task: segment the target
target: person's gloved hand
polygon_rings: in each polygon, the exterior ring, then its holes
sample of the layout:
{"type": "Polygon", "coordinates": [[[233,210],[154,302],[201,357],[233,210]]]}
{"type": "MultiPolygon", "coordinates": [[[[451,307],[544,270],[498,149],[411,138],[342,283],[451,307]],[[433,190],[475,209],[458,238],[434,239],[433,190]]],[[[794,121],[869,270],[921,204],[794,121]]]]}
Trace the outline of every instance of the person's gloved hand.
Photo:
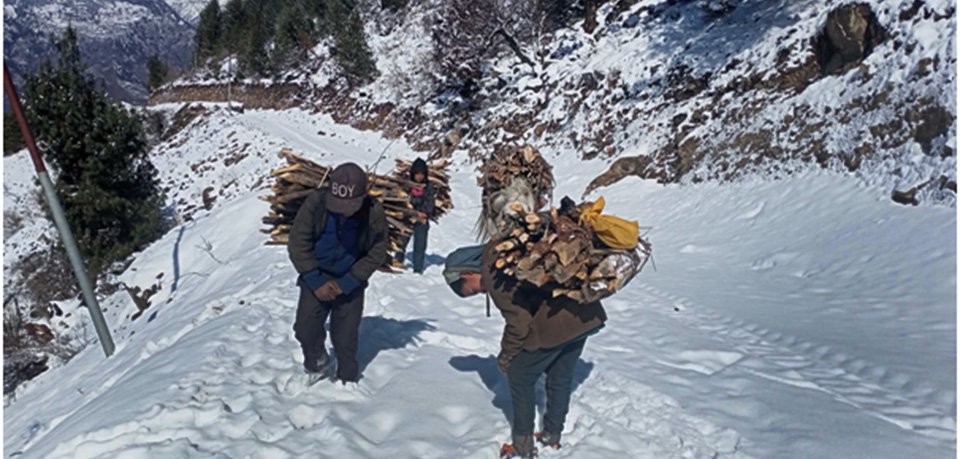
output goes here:
{"type": "Polygon", "coordinates": [[[505,354],[505,353],[501,352],[497,358],[497,362],[498,368],[500,372],[506,375],[508,372],[510,364],[512,360],[512,357],[505,354]]]}
{"type": "Polygon", "coordinates": [[[318,300],[326,302],[333,301],[336,297],[342,293],[342,292],[338,284],[335,281],[331,280],[325,283],[325,284],[314,291],[314,294],[318,300]]]}

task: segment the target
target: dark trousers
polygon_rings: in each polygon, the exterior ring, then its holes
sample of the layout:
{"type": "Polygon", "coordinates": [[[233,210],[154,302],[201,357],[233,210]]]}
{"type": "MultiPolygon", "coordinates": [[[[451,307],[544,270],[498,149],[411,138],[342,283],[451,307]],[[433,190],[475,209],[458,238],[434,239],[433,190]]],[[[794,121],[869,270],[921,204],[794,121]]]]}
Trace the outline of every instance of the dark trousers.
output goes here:
{"type": "Polygon", "coordinates": [[[401,252],[398,256],[399,261],[403,262],[405,255],[406,249],[409,244],[410,239],[414,239],[413,268],[415,273],[423,273],[425,262],[425,253],[427,246],[427,240],[429,227],[429,223],[414,225],[412,237],[405,240],[401,252]]]}
{"type": "Polygon", "coordinates": [[[568,412],[575,368],[583,349],[586,338],[579,338],[573,341],[554,348],[531,351],[524,350],[511,361],[506,375],[510,386],[513,408],[513,417],[512,430],[514,435],[532,435],[535,425],[535,385],[541,375],[546,372],[546,410],[543,423],[543,432],[562,433],[565,419],[568,412]]]}
{"type": "Polygon", "coordinates": [[[325,342],[326,338],[325,322],[330,316],[330,333],[337,360],[337,378],[349,381],[357,381],[359,376],[359,367],[357,359],[359,327],[363,312],[364,290],[360,288],[348,295],[342,295],[333,301],[327,302],[319,301],[307,286],[302,285],[294,326],[295,337],[300,343],[305,359],[315,359],[326,354],[325,342]]]}

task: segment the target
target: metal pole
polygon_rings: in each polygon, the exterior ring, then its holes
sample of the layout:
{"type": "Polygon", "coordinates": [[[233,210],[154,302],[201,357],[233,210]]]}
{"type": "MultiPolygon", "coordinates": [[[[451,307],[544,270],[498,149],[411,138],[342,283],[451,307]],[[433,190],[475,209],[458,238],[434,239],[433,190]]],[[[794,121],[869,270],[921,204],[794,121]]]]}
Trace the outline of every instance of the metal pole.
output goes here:
{"type": "Polygon", "coordinates": [[[4,89],[18,123],[23,138],[28,148],[40,182],[49,205],[59,234],[66,250],[75,275],[81,290],[85,305],[89,311],[105,354],[108,358],[113,354],[115,347],[108,328],[97,300],[83,261],[72,233],[66,220],[65,215],[34,139],[24,116],[13,82],[4,62],[4,89]]]}

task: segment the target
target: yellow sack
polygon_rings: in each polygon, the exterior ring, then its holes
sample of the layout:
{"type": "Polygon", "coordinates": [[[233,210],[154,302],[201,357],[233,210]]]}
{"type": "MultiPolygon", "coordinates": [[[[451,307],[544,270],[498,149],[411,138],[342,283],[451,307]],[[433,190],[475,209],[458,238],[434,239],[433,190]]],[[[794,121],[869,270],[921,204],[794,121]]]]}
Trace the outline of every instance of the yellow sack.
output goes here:
{"type": "Polygon", "coordinates": [[[638,222],[626,220],[618,217],[601,214],[606,202],[601,196],[597,201],[583,209],[580,216],[580,225],[585,224],[592,228],[602,242],[613,249],[634,249],[638,246],[639,232],[638,222]]]}

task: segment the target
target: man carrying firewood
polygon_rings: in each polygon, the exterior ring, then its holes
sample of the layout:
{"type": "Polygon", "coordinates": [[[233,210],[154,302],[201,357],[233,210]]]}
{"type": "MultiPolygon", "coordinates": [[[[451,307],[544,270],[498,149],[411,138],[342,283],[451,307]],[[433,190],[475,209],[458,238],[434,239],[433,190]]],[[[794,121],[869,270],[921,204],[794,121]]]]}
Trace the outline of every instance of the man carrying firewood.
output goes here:
{"type": "Polygon", "coordinates": [[[541,374],[546,374],[546,411],[538,441],[544,446],[558,448],[569,406],[575,369],[588,336],[597,332],[606,320],[606,314],[600,302],[580,303],[568,297],[553,297],[551,289],[534,285],[506,275],[495,266],[498,255],[493,241],[483,246],[482,257],[478,257],[479,247],[467,247],[450,254],[444,274],[449,285],[461,298],[484,292],[488,293],[506,321],[501,341],[501,350],[497,358],[498,367],[508,378],[513,406],[512,433],[512,453],[523,458],[534,457],[535,400],[535,385],[541,374]]]}
{"type": "MultiPolygon", "coordinates": [[[[422,274],[424,270],[425,256],[430,219],[435,213],[435,192],[434,185],[428,180],[428,164],[421,158],[417,158],[412,164],[410,171],[410,178],[414,184],[408,189],[413,207],[417,213],[418,221],[413,229],[414,248],[413,259],[413,269],[415,273],[422,274]]],[[[403,269],[406,249],[411,238],[407,238],[392,264],[396,267],[403,269]]]]}
{"type": "Polygon", "coordinates": [[[359,325],[362,318],[365,288],[372,273],[382,266],[387,256],[387,224],[382,204],[367,195],[367,176],[359,166],[353,163],[345,163],[335,168],[329,175],[330,188],[312,191],[298,211],[289,235],[288,253],[299,275],[300,297],[294,325],[295,336],[302,348],[305,371],[319,378],[332,376],[333,364],[326,350],[325,322],[330,315],[331,340],[337,357],[336,378],[344,383],[359,381],[359,369],[357,358],[359,325]]]}

